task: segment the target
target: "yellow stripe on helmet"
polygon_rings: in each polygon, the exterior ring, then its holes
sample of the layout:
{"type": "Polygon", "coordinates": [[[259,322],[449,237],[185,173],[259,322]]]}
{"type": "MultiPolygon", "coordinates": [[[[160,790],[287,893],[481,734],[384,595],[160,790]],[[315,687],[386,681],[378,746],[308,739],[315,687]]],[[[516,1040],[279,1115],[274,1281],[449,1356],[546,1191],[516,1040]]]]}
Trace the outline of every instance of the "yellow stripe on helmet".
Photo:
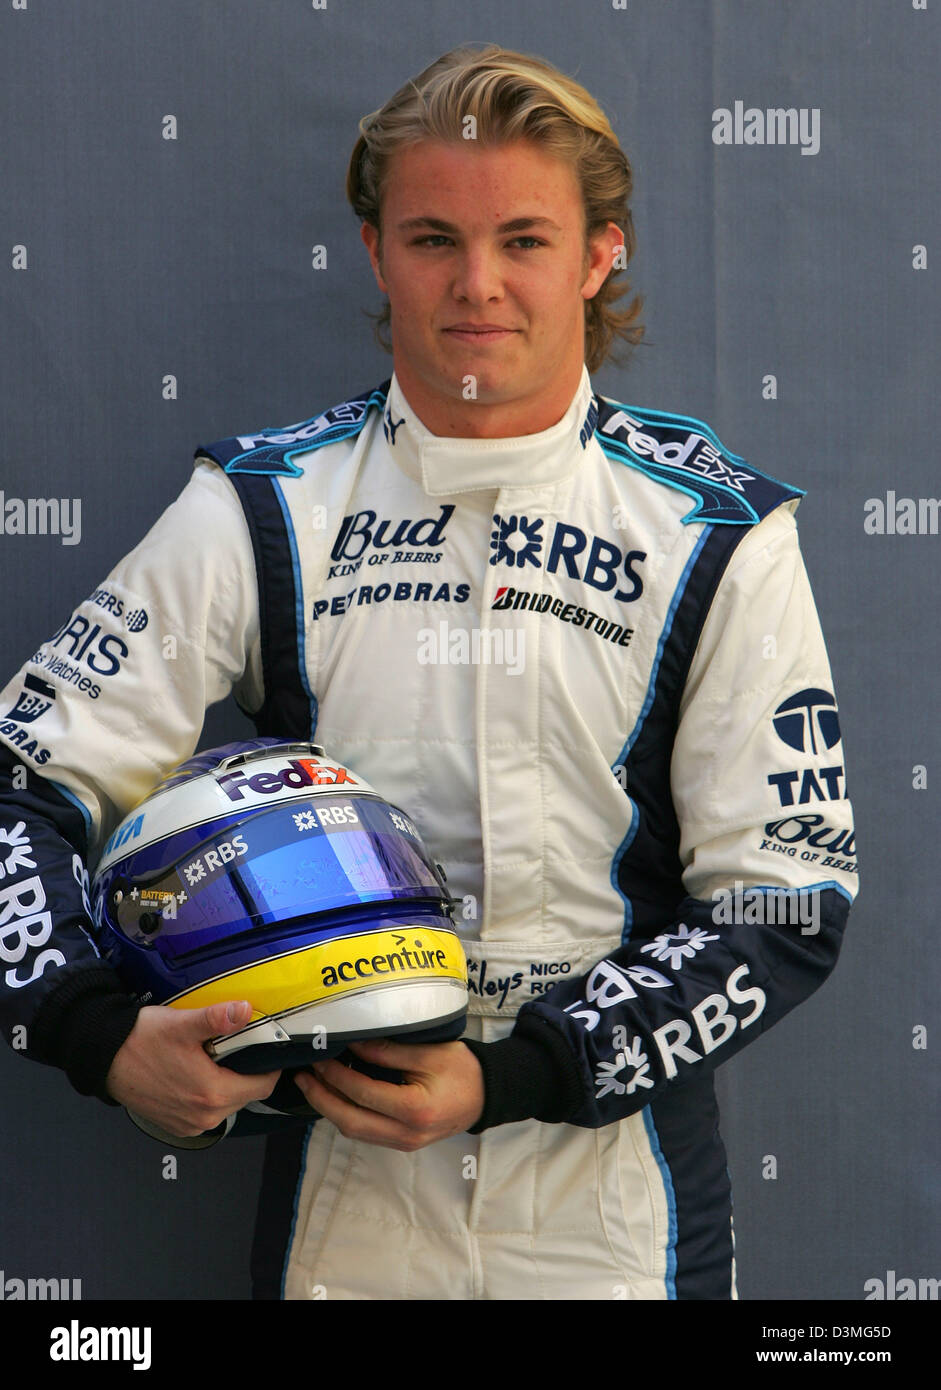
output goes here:
{"type": "Polygon", "coordinates": [[[186,992],[169,1001],[171,1007],[193,1009],[242,997],[253,1005],[253,1019],[384,984],[423,980],[455,979],[466,984],[467,968],[461,942],[453,932],[410,926],[399,932],[383,930],[337,938],[233,971],[186,992]]]}

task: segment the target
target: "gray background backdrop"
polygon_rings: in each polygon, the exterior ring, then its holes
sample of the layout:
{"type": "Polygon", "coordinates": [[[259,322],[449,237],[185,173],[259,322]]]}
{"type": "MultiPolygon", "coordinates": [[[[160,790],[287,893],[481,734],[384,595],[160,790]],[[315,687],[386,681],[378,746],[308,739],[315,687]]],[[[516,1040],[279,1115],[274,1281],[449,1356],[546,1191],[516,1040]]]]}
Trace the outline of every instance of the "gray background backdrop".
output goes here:
{"type": "MultiPolygon", "coordinates": [[[[102,579],[185,484],[196,443],[309,416],[391,373],[363,311],[381,304],[342,185],[358,119],[443,51],[465,41],[491,41],[546,57],[583,81],[606,110],[636,170],[634,284],[645,294],[648,339],[627,368],[601,370],[595,387],[621,400],[703,417],[738,454],[809,491],[798,517],[840,701],[864,882],[838,971],[815,997],[717,1074],[735,1191],[741,1297],[862,1299],[867,1279],[939,1277],[937,852],[939,635],[935,621],[941,536],[865,534],[866,498],[937,495],[938,246],[939,14],[904,0],[626,0],[518,0],[509,13],[501,0],[331,0],[320,10],[307,0],[5,1],[0,9],[0,485],[9,497],[81,497],[82,543],[64,547],[57,536],[0,536],[5,665],[8,676],[102,579]],[[821,150],[807,157],[796,146],[714,146],[712,111],[735,104],[820,108],[821,150]],[[328,269],[311,269],[312,245],[327,245],[328,269]],[[778,399],[762,399],[765,374],[777,376],[778,399]],[[28,269],[12,269],[16,245],[27,246],[28,269]],[[927,245],[927,269],[913,269],[914,246],[927,245]],[[164,375],[177,377],[178,398],[163,399],[164,375]],[[927,1025],[927,1049],[912,1048],[915,1026],[927,1025]],[[177,117],[177,139],[163,139],[164,116],[177,117]],[[913,788],[913,766],[927,767],[927,788],[913,788]],[[762,1177],[765,1155],[777,1158],[777,1179],[762,1177]]],[[[0,1051],[0,1267],[7,1277],[81,1278],[84,1298],[240,1298],[248,1295],[248,1250],[263,1144],[250,1139],[179,1157],[176,1179],[163,1178],[162,1150],[118,1113],[74,1094],[62,1075],[0,1051]]],[[[232,705],[209,712],[205,747],[248,728],[232,705]]]]}

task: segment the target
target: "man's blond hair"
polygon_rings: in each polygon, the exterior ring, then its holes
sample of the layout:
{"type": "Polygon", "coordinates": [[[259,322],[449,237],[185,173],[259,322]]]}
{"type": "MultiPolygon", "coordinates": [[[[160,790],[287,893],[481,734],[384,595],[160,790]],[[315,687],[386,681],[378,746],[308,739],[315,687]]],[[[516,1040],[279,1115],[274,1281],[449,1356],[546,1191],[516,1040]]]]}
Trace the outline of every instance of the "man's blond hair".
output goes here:
{"type": "MultiPolygon", "coordinates": [[[[382,242],[381,208],[384,178],[392,155],[402,146],[431,138],[450,142],[466,139],[470,130],[481,148],[525,138],[574,167],[583,199],[585,242],[612,222],[623,230],[624,246],[597,295],[585,302],[585,361],[592,373],[610,356],[616,360],[615,339],[633,347],[645,331],[639,321],[643,301],[636,295],[625,310],[613,307],[632,288],[626,279],[618,279],[634,253],[636,242],[629,204],[633,183],[631,167],[606,116],[592,96],[581,85],[544,60],[489,44],[481,49],[468,45],[449,51],[399,89],[380,109],[362,118],[347,172],[346,194],[358,217],[376,228],[382,242]]],[[[392,317],[388,301],[376,321],[376,336],[383,348],[392,351],[385,333],[392,317]]]]}

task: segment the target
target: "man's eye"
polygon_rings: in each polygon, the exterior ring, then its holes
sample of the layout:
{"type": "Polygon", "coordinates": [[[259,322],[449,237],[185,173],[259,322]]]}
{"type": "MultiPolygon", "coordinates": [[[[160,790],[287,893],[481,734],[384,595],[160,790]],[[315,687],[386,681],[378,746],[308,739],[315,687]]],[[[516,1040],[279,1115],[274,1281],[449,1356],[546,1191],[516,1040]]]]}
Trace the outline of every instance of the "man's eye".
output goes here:
{"type": "MultiPolygon", "coordinates": [[[[427,234],[422,236],[415,238],[412,244],[418,246],[427,246],[451,243],[451,238],[444,234],[427,234]]],[[[513,246],[528,242],[529,244],[521,247],[526,250],[535,249],[546,244],[540,239],[534,236],[522,235],[513,239],[509,244],[513,246]]]]}

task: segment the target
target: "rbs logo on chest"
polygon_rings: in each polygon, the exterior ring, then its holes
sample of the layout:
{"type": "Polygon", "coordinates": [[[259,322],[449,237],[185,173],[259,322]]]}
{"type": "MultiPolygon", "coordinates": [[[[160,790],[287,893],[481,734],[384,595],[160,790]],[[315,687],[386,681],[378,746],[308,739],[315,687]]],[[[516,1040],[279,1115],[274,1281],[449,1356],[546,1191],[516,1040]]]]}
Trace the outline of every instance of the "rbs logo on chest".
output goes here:
{"type": "Polygon", "coordinates": [[[504,565],[524,570],[528,564],[552,574],[561,571],[569,577],[605,593],[612,592],[618,602],[633,602],[643,593],[643,580],[637,568],[646,558],[646,552],[638,550],[623,552],[619,546],[596,535],[591,536],[578,526],[560,521],[556,523],[550,536],[543,536],[543,519],[514,514],[505,517],[495,513],[493,519],[495,527],[490,536],[490,565],[504,565]]]}
{"type": "Polygon", "coordinates": [[[552,574],[562,565],[569,576],[604,592],[614,591],[614,598],[620,602],[634,602],[643,593],[643,579],[635,567],[646,559],[646,551],[632,550],[623,555],[619,547],[597,536],[592,536],[590,546],[587,534],[575,525],[558,522],[555,527],[546,567],[552,574]],[[627,586],[620,588],[626,578],[627,586]],[[580,573],[579,562],[584,567],[580,573]],[[587,555],[581,558],[587,547],[587,555]]]}

